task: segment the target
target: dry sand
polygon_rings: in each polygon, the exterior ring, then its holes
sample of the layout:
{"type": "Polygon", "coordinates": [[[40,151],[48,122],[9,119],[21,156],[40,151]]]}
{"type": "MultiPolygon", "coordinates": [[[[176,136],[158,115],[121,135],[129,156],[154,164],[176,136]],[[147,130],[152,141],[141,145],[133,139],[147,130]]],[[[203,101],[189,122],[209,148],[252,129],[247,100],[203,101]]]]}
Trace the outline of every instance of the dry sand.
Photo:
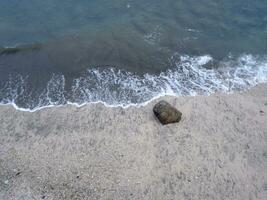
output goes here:
{"type": "Polygon", "coordinates": [[[183,112],[183,120],[178,124],[163,126],[156,120],[151,109],[158,99],[141,108],[108,108],[101,104],[92,104],[79,108],[72,106],[45,109],[33,113],[17,111],[12,106],[0,106],[0,200],[7,200],[13,199],[18,200],[46,199],[57,200],[86,199],[90,200],[99,199],[156,199],[160,200],[169,199],[200,199],[204,200],[215,199],[231,199],[235,200],[256,199],[267,200],[267,84],[256,87],[246,92],[229,95],[225,94],[217,94],[207,97],[202,96],[194,97],[163,97],[183,112]]]}

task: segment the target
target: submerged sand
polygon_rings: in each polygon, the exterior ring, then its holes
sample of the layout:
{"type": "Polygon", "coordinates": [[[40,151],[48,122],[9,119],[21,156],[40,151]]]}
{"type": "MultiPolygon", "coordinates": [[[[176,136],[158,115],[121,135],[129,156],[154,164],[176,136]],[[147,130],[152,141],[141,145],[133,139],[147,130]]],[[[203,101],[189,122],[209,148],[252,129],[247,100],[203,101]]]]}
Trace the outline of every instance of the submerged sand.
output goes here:
{"type": "Polygon", "coordinates": [[[7,200],[12,199],[17,200],[48,199],[55,200],[86,199],[90,200],[99,199],[180,199],[235,199],[267,199],[267,84],[258,86],[246,92],[231,94],[215,94],[211,96],[183,97],[163,97],[183,113],[183,118],[180,123],[163,126],[156,120],[152,112],[153,105],[161,99],[155,100],[144,107],[116,108],[106,107],[102,104],[93,104],[78,108],[74,106],[67,106],[55,108],[48,108],[32,113],[19,111],[10,106],[0,106],[0,200],[7,200]]]}

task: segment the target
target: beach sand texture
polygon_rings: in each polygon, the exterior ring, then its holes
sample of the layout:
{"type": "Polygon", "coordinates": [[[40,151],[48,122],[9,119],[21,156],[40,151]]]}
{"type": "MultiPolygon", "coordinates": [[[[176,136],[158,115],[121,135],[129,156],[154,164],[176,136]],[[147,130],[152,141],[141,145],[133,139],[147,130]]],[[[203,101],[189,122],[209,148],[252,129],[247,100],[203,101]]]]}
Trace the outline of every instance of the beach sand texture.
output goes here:
{"type": "Polygon", "coordinates": [[[106,199],[124,200],[129,199],[177,199],[181,200],[186,199],[227,199],[239,200],[250,199],[267,199],[267,84],[257,86],[246,92],[231,94],[215,94],[211,96],[183,97],[165,97],[154,101],[143,107],[115,108],[106,107],[102,104],[91,104],[78,108],[70,105],[56,108],[47,108],[33,113],[19,111],[10,106],[0,106],[0,200],[20,200],[47,199],[51,200],[106,199]],[[181,123],[162,126],[154,116],[152,110],[154,104],[162,99],[167,100],[184,114],[181,123]]]}

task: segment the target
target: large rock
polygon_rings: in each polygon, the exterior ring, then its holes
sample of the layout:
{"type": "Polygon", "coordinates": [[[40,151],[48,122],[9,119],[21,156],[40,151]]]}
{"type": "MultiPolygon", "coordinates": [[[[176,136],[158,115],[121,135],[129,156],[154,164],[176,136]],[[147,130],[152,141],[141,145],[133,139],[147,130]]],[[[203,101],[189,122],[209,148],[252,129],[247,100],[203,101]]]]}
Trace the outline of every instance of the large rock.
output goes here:
{"type": "Polygon", "coordinates": [[[169,124],[172,123],[177,123],[181,120],[182,114],[182,113],[165,101],[164,102],[163,100],[159,102],[154,106],[153,111],[156,116],[163,125],[169,124]]]}

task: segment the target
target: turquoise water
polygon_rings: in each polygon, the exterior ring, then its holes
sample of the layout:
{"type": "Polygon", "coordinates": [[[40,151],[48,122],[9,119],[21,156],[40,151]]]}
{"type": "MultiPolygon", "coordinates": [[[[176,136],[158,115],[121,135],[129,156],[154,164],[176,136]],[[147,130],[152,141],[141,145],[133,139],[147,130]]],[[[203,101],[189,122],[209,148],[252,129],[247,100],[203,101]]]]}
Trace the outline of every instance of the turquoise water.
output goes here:
{"type": "Polygon", "coordinates": [[[210,94],[216,91],[228,91],[242,90],[261,82],[265,82],[267,78],[266,60],[267,50],[267,0],[197,0],[149,0],[145,1],[135,0],[67,0],[63,1],[55,0],[40,1],[36,0],[5,0],[0,2],[0,69],[0,103],[13,103],[20,107],[32,109],[44,106],[64,104],[70,102],[81,104],[91,102],[102,101],[112,105],[125,105],[141,103],[159,95],[167,94],[183,95],[210,94]]]}
{"type": "MultiPolygon", "coordinates": [[[[77,37],[83,35],[94,35],[82,39],[92,40],[97,39],[103,41],[109,41],[114,44],[127,40],[130,44],[134,42],[130,39],[138,40],[145,36],[152,43],[157,43],[160,47],[184,53],[203,54],[208,53],[221,57],[226,55],[230,52],[235,53],[264,53],[267,49],[267,1],[263,0],[237,0],[233,1],[227,0],[168,0],[164,1],[156,0],[141,1],[105,0],[78,0],[74,1],[68,0],[63,2],[58,0],[39,1],[33,0],[10,0],[0,2],[0,16],[1,20],[0,29],[1,33],[0,44],[3,46],[14,46],[20,44],[35,43],[44,42],[61,39],[65,37],[77,37]],[[99,38],[93,38],[96,33],[99,38]],[[118,41],[113,41],[115,36],[118,41]]],[[[138,41],[140,44],[144,41],[138,41]]]]}

